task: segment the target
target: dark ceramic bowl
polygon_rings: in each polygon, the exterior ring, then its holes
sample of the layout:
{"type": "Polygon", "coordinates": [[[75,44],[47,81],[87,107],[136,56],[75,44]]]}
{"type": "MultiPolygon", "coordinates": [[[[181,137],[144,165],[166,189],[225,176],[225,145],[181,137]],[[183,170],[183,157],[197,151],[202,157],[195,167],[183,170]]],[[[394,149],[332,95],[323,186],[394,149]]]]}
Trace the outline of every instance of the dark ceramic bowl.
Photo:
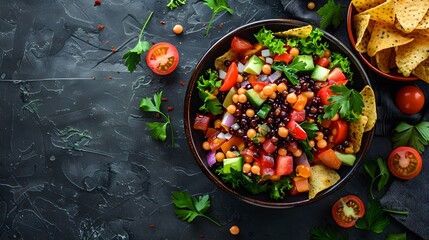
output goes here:
{"type": "MultiPolygon", "coordinates": [[[[377,65],[372,62],[369,56],[365,53],[361,53],[355,50],[357,54],[366,65],[373,71],[379,75],[386,78],[397,81],[415,81],[420,79],[412,74],[408,77],[403,76],[401,73],[398,73],[396,67],[395,69],[391,69],[391,72],[387,73],[382,72],[377,66],[377,65]]],[[[351,2],[348,9],[347,18],[347,31],[350,42],[353,47],[356,45],[356,36],[352,20],[354,15],[358,14],[357,10],[355,8],[351,2]]]]}
{"type": "MultiPolygon", "coordinates": [[[[252,194],[244,189],[234,189],[222,181],[214,171],[206,162],[206,152],[202,147],[202,143],[205,141],[203,132],[199,130],[194,130],[193,125],[194,119],[202,102],[198,97],[197,82],[198,78],[205,70],[214,66],[214,59],[229,50],[231,41],[234,36],[240,36],[252,42],[257,42],[253,35],[259,30],[264,27],[273,31],[283,31],[292,28],[308,25],[307,23],[286,19],[268,19],[247,24],[236,29],[220,39],[206,52],[198,63],[190,79],[186,93],[184,107],[184,121],[186,137],[192,153],[197,163],[206,176],[215,184],[222,189],[237,197],[245,202],[262,207],[273,208],[288,208],[315,202],[330,194],[345,184],[353,175],[356,170],[360,165],[362,158],[372,139],[373,131],[368,132],[364,134],[361,150],[357,155],[357,159],[354,167],[342,167],[338,172],[341,178],[336,184],[320,193],[314,199],[308,199],[308,194],[302,194],[298,196],[286,196],[282,201],[277,201],[269,198],[268,193],[257,195],[252,194]]],[[[331,35],[325,32],[324,40],[329,43],[331,51],[339,52],[346,56],[348,56],[352,63],[351,69],[354,73],[354,88],[360,91],[364,86],[370,84],[367,76],[363,67],[358,60],[347,47],[331,35]]]]}

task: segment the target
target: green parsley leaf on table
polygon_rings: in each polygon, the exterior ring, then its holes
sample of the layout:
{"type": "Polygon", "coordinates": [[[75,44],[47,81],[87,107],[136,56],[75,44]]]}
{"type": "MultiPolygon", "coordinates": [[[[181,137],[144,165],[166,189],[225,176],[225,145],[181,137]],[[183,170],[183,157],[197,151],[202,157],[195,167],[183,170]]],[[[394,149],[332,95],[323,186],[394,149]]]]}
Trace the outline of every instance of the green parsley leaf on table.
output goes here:
{"type": "Polygon", "coordinates": [[[209,31],[215,16],[219,13],[223,11],[226,11],[230,13],[231,14],[235,13],[234,12],[229,6],[226,0],[204,0],[204,4],[208,6],[212,11],[212,15],[207,27],[205,35],[208,36],[209,31]]]}
{"type": "Polygon", "coordinates": [[[223,113],[222,106],[219,100],[214,94],[215,90],[221,86],[223,82],[219,78],[217,72],[209,68],[205,73],[200,76],[197,82],[197,88],[199,91],[199,98],[205,103],[198,110],[205,112],[210,112],[215,115],[223,113]]]}
{"type": "Polygon", "coordinates": [[[197,198],[193,197],[187,192],[179,192],[178,191],[171,193],[173,194],[173,198],[172,202],[176,208],[175,213],[178,218],[188,222],[192,222],[196,217],[203,217],[209,220],[220,228],[221,224],[206,215],[205,214],[210,206],[210,202],[209,195],[204,195],[197,198]]]}
{"type": "Polygon", "coordinates": [[[300,50],[300,54],[304,54],[311,55],[315,54],[321,57],[324,55],[325,50],[329,48],[329,46],[327,42],[322,39],[323,35],[324,35],[322,31],[320,29],[316,28],[315,27],[307,38],[303,38],[293,37],[287,38],[287,45],[291,47],[296,47],[300,50]]]}
{"type": "Polygon", "coordinates": [[[331,60],[329,68],[331,69],[335,67],[339,67],[346,76],[349,81],[352,81],[353,75],[353,73],[350,68],[351,65],[350,60],[346,57],[345,57],[338,53],[333,52],[331,56],[331,60]]]}
{"type": "Polygon", "coordinates": [[[425,149],[425,146],[429,144],[429,122],[421,122],[414,126],[406,123],[402,122],[397,125],[393,131],[393,135],[392,139],[394,148],[401,146],[409,146],[415,148],[419,153],[423,153],[425,149]]]}
{"type": "Polygon", "coordinates": [[[391,234],[387,235],[385,240],[404,240],[408,239],[406,237],[406,232],[402,233],[394,234],[391,234]]]}
{"type": "Polygon", "coordinates": [[[127,67],[129,72],[133,72],[136,68],[136,66],[140,63],[141,59],[141,56],[142,52],[146,52],[150,49],[151,45],[148,41],[145,41],[141,38],[143,37],[143,33],[145,29],[153,14],[153,12],[150,12],[149,16],[146,21],[140,32],[139,36],[138,41],[135,47],[124,54],[122,58],[125,60],[125,64],[127,67]]]}
{"type": "Polygon", "coordinates": [[[285,64],[285,62],[274,62],[271,66],[271,68],[277,71],[282,71],[286,76],[292,84],[297,85],[299,84],[298,76],[296,74],[297,72],[302,71],[306,68],[306,63],[298,60],[298,58],[294,58],[292,62],[289,64],[285,64]]]}
{"type": "Polygon", "coordinates": [[[366,160],[364,163],[364,167],[366,171],[370,176],[371,178],[370,189],[370,193],[372,198],[376,198],[375,197],[372,190],[375,183],[378,178],[379,180],[377,186],[378,191],[380,191],[385,187],[388,182],[390,176],[390,172],[388,168],[387,162],[388,161],[381,158],[376,159],[378,160],[366,160]]]}
{"type": "Polygon", "coordinates": [[[337,112],[343,120],[344,119],[347,121],[356,121],[360,119],[360,115],[362,114],[362,110],[364,106],[363,99],[362,95],[354,89],[349,89],[344,85],[334,85],[330,87],[330,89],[334,95],[328,99],[332,103],[324,106],[325,114],[324,112],[323,119],[330,119],[334,117],[337,112]]]}
{"type": "Polygon", "coordinates": [[[343,20],[343,17],[340,4],[336,4],[334,0],[328,0],[328,2],[320,8],[317,12],[321,17],[322,19],[320,24],[320,28],[324,29],[328,27],[331,23],[335,28],[339,28],[338,27],[343,20]]]}
{"type": "Polygon", "coordinates": [[[359,229],[370,230],[376,233],[382,233],[384,230],[390,223],[389,217],[386,215],[378,199],[372,199],[367,208],[366,207],[365,215],[357,220],[356,223],[355,227],[359,229]]]}
{"type": "Polygon", "coordinates": [[[170,1],[166,6],[171,10],[173,10],[178,7],[182,5],[185,5],[187,1],[188,0],[170,0],[170,1]]]}
{"type": "Polygon", "coordinates": [[[273,32],[270,30],[265,29],[265,27],[261,29],[254,35],[258,42],[263,45],[267,47],[273,54],[282,54],[286,52],[286,48],[284,48],[285,44],[282,40],[274,36],[273,32]]]}
{"type": "Polygon", "coordinates": [[[170,125],[172,144],[173,146],[174,144],[174,134],[170,119],[170,116],[163,113],[160,108],[161,107],[162,97],[162,91],[160,91],[153,96],[153,101],[149,98],[143,98],[140,103],[139,106],[140,109],[145,112],[153,112],[157,113],[165,119],[165,122],[150,122],[146,123],[146,125],[149,129],[151,135],[153,139],[158,140],[165,141],[165,140],[167,136],[166,131],[167,125],[170,125]]]}
{"type": "Polygon", "coordinates": [[[310,231],[311,237],[310,235],[310,240],[347,240],[348,238],[347,236],[343,236],[339,234],[336,230],[330,227],[312,227],[310,231]]]}

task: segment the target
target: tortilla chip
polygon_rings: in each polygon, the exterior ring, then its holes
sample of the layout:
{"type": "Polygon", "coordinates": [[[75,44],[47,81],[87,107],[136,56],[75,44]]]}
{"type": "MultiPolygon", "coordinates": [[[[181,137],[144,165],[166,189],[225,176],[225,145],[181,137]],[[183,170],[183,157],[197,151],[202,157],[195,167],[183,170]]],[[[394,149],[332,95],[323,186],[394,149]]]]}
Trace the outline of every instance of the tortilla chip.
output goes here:
{"type": "Polygon", "coordinates": [[[429,0],[395,0],[395,11],[396,17],[398,21],[403,28],[405,33],[409,33],[413,31],[426,14],[429,8],[429,0]]]}
{"type": "Polygon", "coordinates": [[[416,29],[429,29],[429,9],[426,13],[426,14],[419,23],[416,27],[416,29]]]}
{"type": "Polygon", "coordinates": [[[349,142],[353,147],[354,153],[357,153],[360,149],[363,135],[365,127],[368,121],[368,117],[366,116],[361,116],[361,117],[358,121],[352,122],[349,125],[349,135],[348,140],[349,138],[349,142]]]}
{"type": "Polygon", "coordinates": [[[414,35],[414,40],[408,44],[396,48],[396,63],[398,67],[398,71],[402,73],[404,76],[408,77],[414,68],[416,68],[420,63],[429,58],[429,38],[418,34],[414,35]]]}
{"type": "Polygon", "coordinates": [[[370,20],[370,15],[368,14],[364,14],[362,15],[355,15],[353,18],[353,24],[356,34],[356,42],[355,47],[357,51],[362,53],[366,52],[367,47],[370,37],[370,35],[368,31],[366,31],[368,27],[370,20]]]}
{"type": "Polygon", "coordinates": [[[353,0],[351,1],[354,6],[359,13],[374,7],[384,2],[386,0],[353,0]]]}
{"type": "Polygon", "coordinates": [[[216,69],[218,70],[220,69],[226,72],[228,69],[227,65],[226,67],[224,63],[224,62],[228,60],[229,61],[233,61],[231,60],[236,59],[238,58],[238,54],[230,49],[229,51],[215,59],[215,63],[214,64],[216,69]]]}
{"type": "Polygon", "coordinates": [[[364,107],[362,111],[362,115],[366,116],[368,118],[367,122],[364,127],[364,132],[370,131],[375,125],[377,119],[376,104],[375,95],[373,89],[368,85],[367,85],[361,90],[360,94],[363,96],[364,107]]]}
{"type": "Polygon", "coordinates": [[[274,33],[275,36],[280,37],[293,37],[306,38],[309,36],[313,29],[311,25],[307,25],[307,26],[300,27],[287,30],[282,32],[278,32],[274,33]]]}
{"type": "Polygon", "coordinates": [[[403,33],[391,25],[387,24],[383,22],[376,22],[372,31],[370,42],[369,41],[367,52],[369,56],[373,57],[379,51],[389,48],[406,44],[414,40],[412,38],[403,36],[403,33]]]}
{"type": "Polygon", "coordinates": [[[371,16],[371,20],[378,21],[376,22],[380,21],[393,25],[395,20],[395,8],[394,1],[392,0],[387,0],[387,1],[381,4],[367,10],[359,14],[368,14],[371,16]]]}
{"type": "Polygon", "coordinates": [[[395,51],[391,51],[391,53],[389,57],[389,69],[395,68],[397,67],[396,62],[396,53],[395,51]]]}
{"type": "Polygon", "coordinates": [[[394,50],[393,48],[389,48],[380,51],[376,53],[375,58],[377,66],[381,71],[385,73],[389,73],[390,71],[390,65],[389,67],[390,62],[389,61],[391,53],[395,51],[394,50]]]}
{"type": "Polygon", "coordinates": [[[340,178],[340,177],[336,171],[322,164],[317,164],[319,165],[314,165],[310,167],[311,169],[311,174],[309,178],[309,183],[310,187],[309,194],[308,198],[311,199],[315,197],[318,193],[332,186],[341,179],[340,178]]]}
{"type": "Polygon", "coordinates": [[[429,37],[429,28],[427,29],[417,29],[413,31],[414,34],[414,32],[419,34],[425,36],[429,37]]]}
{"type": "Polygon", "coordinates": [[[429,83],[429,58],[418,65],[412,72],[414,75],[418,77],[422,80],[428,83],[429,83]]]}

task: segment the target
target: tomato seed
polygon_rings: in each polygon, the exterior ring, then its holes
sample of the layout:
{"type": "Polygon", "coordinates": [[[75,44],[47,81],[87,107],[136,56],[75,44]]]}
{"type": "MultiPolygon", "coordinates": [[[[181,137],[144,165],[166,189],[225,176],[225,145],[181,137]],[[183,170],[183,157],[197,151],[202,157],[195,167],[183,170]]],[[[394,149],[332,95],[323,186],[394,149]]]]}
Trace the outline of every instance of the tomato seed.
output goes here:
{"type": "Polygon", "coordinates": [[[95,0],[94,5],[95,6],[101,5],[101,1],[99,0],[95,0]]]}

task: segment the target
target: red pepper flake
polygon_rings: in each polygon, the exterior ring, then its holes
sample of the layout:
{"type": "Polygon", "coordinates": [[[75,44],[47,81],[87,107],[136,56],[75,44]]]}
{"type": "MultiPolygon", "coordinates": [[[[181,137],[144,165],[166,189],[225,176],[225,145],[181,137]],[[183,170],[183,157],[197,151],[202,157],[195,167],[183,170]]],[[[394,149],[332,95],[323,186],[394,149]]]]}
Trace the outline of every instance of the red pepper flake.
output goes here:
{"type": "Polygon", "coordinates": [[[154,224],[149,224],[149,228],[155,228],[157,226],[154,224]]]}
{"type": "Polygon", "coordinates": [[[172,105],[171,107],[170,105],[167,109],[168,111],[172,111],[173,109],[172,105]]]}
{"type": "Polygon", "coordinates": [[[160,21],[160,22],[161,25],[165,25],[167,23],[164,21],[160,21]]]}
{"type": "Polygon", "coordinates": [[[101,5],[101,1],[99,0],[95,0],[94,5],[95,6],[101,5]]]}
{"type": "Polygon", "coordinates": [[[112,53],[115,53],[117,51],[113,46],[111,49],[112,53]]]}
{"type": "Polygon", "coordinates": [[[163,101],[168,101],[168,98],[167,97],[163,97],[162,100],[163,101]]]}
{"type": "Polygon", "coordinates": [[[105,28],[105,26],[103,25],[98,25],[98,30],[101,30],[105,28]]]}
{"type": "Polygon", "coordinates": [[[183,86],[185,86],[185,82],[184,81],[180,81],[180,85],[183,86]]]}
{"type": "Polygon", "coordinates": [[[158,113],[156,113],[155,116],[157,118],[161,118],[161,115],[158,113]]]}
{"type": "Polygon", "coordinates": [[[223,23],[220,23],[219,26],[219,28],[222,28],[223,27],[223,23]]]}
{"type": "Polygon", "coordinates": [[[112,76],[108,76],[108,80],[112,80],[114,78],[112,76]]]}

